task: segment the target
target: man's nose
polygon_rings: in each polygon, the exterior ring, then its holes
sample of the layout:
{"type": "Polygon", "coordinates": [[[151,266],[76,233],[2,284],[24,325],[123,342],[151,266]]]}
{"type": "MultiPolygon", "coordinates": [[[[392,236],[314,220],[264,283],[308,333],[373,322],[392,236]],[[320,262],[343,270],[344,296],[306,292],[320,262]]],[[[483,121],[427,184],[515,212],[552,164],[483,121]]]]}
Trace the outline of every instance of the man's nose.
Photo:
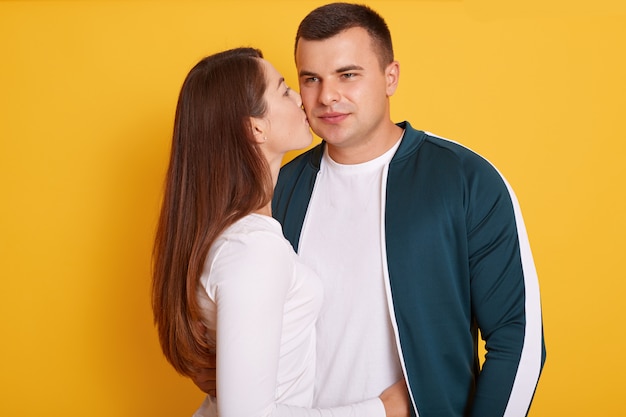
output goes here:
{"type": "Polygon", "coordinates": [[[332,82],[327,81],[322,83],[320,94],[320,102],[325,105],[329,106],[339,101],[340,97],[340,92],[337,85],[332,82]]]}

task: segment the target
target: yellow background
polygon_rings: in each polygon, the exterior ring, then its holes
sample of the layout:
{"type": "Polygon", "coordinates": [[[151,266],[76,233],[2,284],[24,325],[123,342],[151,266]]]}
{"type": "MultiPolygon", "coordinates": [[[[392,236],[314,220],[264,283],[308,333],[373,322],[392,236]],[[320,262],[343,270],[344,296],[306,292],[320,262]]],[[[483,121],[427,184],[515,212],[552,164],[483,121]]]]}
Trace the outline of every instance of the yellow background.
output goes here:
{"type": "MultiPolygon", "coordinates": [[[[292,57],[293,38],[299,20],[322,1],[0,1],[0,361],[0,416],[189,416],[203,397],[188,380],[178,376],[162,357],[150,316],[150,253],[178,91],[186,73],[204,55],[237,45],[259,46],[293,86],[297,87],[292,57]]],[[[402,73],[399,91],[392,101],[394,121],[409,119],[414,126],[462,142],[494,162],[513,186],[522,205],[540,278],[548,359],[530,416],[626,416],[625,248],[626,222],[626,1],[366,1],[383,14],[391,28],[402,73]]]]}

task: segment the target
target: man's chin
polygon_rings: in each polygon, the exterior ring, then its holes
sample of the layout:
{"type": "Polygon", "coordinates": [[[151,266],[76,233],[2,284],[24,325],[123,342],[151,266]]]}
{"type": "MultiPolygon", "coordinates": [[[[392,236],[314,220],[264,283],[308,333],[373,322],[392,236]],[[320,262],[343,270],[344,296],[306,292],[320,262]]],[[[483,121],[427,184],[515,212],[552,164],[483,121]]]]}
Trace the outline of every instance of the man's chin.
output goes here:
{"type": "Polygon", "coordinates": [[[322,127],[324,128],[318,129],[312,126],[312,130],[315,134],[317,136],[326,142],[332,144],[338,144],[342,142],[342,138],[340,132],[339,126],[334,126],[332,129],[327,126],[322,127]]]}

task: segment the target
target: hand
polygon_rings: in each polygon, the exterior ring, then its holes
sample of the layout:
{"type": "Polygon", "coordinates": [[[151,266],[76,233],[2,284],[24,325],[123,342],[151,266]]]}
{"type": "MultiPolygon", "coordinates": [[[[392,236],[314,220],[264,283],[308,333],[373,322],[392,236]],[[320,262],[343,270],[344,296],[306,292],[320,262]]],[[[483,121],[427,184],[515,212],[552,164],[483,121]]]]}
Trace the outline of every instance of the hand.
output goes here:
{"type": "Polygon", "coordinates": [[[387,417],[410,417],[410,404],[407,387],[404,378],[385,390],[379,397],[383,403],[387,417]]]}
{"type": "Polygon", "coordinates": [[[207,358],[208,362],[208,368],[201,369],[197,369],[195,373],[191,377],[191,378],[195,385],[199,387],[202,391],[214,397],[216,396],[216,357],[217,356],[213,355],[207,358]]]}

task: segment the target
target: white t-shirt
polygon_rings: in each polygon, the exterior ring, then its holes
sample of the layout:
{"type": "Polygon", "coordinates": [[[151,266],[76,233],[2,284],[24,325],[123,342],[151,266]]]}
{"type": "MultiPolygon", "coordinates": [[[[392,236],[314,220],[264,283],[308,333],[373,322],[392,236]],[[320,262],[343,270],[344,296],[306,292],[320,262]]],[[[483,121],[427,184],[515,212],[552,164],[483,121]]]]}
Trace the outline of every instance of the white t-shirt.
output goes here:
{"type": "Polygon", "coordinates": [[[403,377],[391,323],[384,280],[381,241],[383,174],[399,144],[399,140],[394,147],[378,158],[361,164],[347,165],[337,164],[325,151],[305,220],[299,244],[299,254],[302,260],[318,274],[323,284],[325,297],[317,324],[317,359],[315,405],[319,407],[330,407],[342,403],[359,401],[379,395],[385,389],[403,377]]]}
{"type": "Polygon", "coordinates": [[[210,336],[216,339],[218,397],[216,410],[212,399],[208,398],[195,415],[228,417],[283,416],[356,416],[360,409],[382,409],[382,403],[378,400],[332,410],[311,410],[313,398],[316,349],[315,323],[323,300],[323,291],[320,281],[310,269],[300,262],[289,243],[283,236],[280,224],[271,217],[252,214],[241,219],[231,226],[218,238],[209,251],[202,276],[199,297],[203,309],[204,321],[210,336]]]}

